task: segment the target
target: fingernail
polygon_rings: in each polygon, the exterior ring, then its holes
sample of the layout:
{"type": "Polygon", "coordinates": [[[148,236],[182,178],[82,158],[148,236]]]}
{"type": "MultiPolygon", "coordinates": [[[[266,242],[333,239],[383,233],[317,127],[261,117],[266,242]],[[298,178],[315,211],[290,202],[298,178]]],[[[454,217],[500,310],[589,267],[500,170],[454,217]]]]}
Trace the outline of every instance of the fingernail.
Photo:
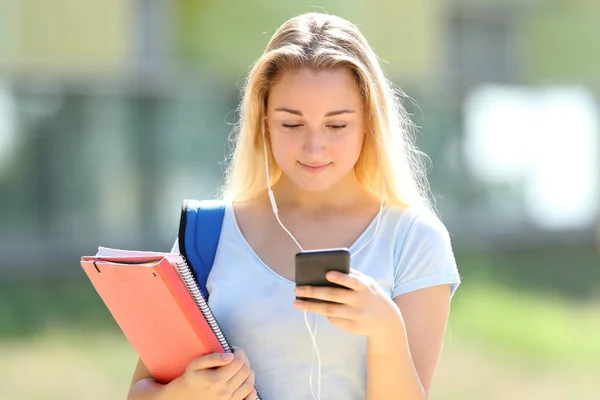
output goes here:
{"type": "Polygon", "coordinates": [[[294,304],[295,307],[301,309],[303,308],[303,304],[301,302],[297,301],[295,301],[294,304]]]}
{"type": "Polygon", "coordinates": [[[234,355],[231,353],[225,353],[223,354],[222,355],[222,359],[227,361],[233,359],[234,355]]]}
{"type": "Polygon", "coordinates": [[[296,294],[300,295],[305,294],[305,290],[301,288],[296,288],[295,291],[296,294]]]}

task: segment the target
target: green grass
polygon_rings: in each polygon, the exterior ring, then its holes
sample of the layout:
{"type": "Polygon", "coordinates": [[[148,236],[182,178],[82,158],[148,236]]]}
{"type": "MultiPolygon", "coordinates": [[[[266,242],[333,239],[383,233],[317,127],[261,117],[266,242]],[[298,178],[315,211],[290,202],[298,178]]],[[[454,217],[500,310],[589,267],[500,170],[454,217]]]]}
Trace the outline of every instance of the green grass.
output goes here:
{"type": "Polygon", "coordinates": [[[85,333],[54,329],[46,331],[31,339],[13,339],[0,342],[0,373],[3,383],[0,387],[0,400],[54,399],[87,399],[92,400],[125,398],[131,374],[135,365],[136,355],[122,335],[102,332],[89,332],[85,333]]]}
{"type": "Polygon", "coordinates": [[[543,295],[507,289],[484,282],[470,282],[457,292],[453,305],[450,328],[451,333],[486,347],[492,352],[503,353],[507,352],[522,359],[528,359],[532,362],[559,364],[563,363],[600,366],[600,302],[581,302],[547,294],[543,295]]]}

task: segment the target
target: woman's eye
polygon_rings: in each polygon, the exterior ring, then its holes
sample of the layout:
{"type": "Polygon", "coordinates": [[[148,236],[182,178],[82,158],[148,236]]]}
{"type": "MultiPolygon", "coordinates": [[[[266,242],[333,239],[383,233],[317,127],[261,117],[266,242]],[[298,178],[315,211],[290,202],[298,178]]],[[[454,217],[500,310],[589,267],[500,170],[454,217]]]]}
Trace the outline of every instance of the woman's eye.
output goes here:
{"type": "Polygon", "coordinates": [[[301,127],[303,125],[299,124],[285,124],[285,123],[281,125],[286,129],[291,130],[295,130],[301,127]]]}
{"type": "MultiPolygon", "coordinates": [[[[284,129],[291,130],[295,130],[299,129],[304,125],[300,124],[289,124],[283,123],[282,125],[284,129]]],[[[335,130],[342,130],[346,128],[348,124],[331,124],[333,125],[328,125],[329,128],[335,130]]]]}

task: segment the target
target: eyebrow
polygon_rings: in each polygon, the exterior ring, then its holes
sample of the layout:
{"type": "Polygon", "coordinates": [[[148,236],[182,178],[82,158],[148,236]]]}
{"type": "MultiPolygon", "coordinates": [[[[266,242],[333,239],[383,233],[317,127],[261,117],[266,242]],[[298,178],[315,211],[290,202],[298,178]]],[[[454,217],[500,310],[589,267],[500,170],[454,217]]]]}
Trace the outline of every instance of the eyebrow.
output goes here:
{"type": "MultiPolygon", "coordinates": [[[[335,116],[343,114],[348,114],[355,113],[355,110],[349,109],[343,109],[341,110],[331,111],[325,114],[325,117],[335,116]]],[[[274,111],[286,112],[294,115],[303,116],[303,114],[301,111],[287,108],[283,107],[279,107],[281,108],[276,108],[274,111]]]]}

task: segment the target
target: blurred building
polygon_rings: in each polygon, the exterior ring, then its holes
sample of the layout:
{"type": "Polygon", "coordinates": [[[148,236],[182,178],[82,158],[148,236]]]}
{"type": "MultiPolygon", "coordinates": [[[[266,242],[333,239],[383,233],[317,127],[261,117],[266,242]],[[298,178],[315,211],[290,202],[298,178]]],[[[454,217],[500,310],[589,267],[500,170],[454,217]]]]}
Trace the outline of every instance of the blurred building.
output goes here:
{"type": "Polygon", "coordinates": [[[577,243],[591,245],[597,238],[600,203],[600,40],[600,3],[595,0],[462,0],[446,1],[328,0],[319,9],[304,1],[268,2],[210,1],[108,0],[103,2],[4,0],[0,1],[0,261],[0,275],[26,273],[47,266],[44,274],[78,268],[72,260],[95,251],[97,245],[168,249],[175,236],[180,199],[213,196],[221,174],[239,89],[252,62],[259,56],[276,27],[292,15],[311,10],[338,14],[358,24],[378,53],[389,76],[414,100],[405,102],[421,131],[418,144],[433,160],[431,180],[440,211],[460,247],[499,242],[506,246],[577,243]]]}

